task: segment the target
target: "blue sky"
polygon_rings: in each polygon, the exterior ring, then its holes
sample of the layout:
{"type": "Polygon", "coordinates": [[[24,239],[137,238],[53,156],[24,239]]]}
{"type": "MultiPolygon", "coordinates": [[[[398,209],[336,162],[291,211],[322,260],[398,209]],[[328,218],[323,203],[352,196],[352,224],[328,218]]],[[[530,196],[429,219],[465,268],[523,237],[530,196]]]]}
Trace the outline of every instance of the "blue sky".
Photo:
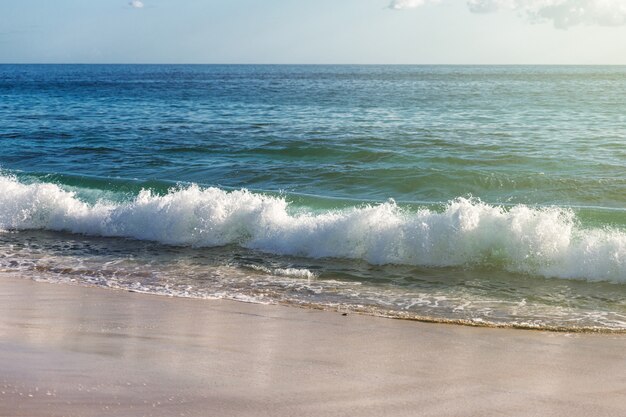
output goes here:
{"type": "Polygon", "coordinates": [[[66,0],[2,0],[0,4],[0,62],[103,63],[313,63],[470,64],[626,64],[626,0],[259,0],[66,0]]]}

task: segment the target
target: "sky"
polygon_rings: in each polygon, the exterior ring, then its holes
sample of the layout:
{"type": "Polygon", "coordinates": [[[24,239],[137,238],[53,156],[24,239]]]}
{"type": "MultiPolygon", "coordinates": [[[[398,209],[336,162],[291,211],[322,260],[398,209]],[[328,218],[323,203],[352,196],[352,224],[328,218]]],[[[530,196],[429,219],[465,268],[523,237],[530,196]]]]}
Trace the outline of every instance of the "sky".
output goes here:
{"type": "Polygon", "coordinates": [[[0,5],[0,63],[230,63],[323,64],[626,64],[626,0],[131,0],[1,0],[0,5]]]}

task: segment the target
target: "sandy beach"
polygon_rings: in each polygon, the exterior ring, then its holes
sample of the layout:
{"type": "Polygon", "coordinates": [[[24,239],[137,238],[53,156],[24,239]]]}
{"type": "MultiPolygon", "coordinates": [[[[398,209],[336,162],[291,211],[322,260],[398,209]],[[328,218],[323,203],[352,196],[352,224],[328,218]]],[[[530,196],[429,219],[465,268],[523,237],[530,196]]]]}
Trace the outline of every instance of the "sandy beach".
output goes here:
{"type": "Polygon", "coordinates": [[[626,335],[571,334],[440,325],[287,307],[208,300],[174,298],[87,287],[42,283],[5,275],[0,276],[0,416],[264,416],[387,416],[621,416],[626,415],[626,335]]]}

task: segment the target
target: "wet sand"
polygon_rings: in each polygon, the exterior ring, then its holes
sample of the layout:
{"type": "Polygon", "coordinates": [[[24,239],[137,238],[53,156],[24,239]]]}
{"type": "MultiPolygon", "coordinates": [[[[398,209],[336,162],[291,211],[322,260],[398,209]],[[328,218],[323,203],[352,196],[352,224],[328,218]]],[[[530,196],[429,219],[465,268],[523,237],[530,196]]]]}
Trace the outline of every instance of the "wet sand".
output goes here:
{"type": "Polygon", "coordinates": [[[532,331],[478,328],[404,321],[278,306],[257,305],[225,301],[172,298],[96,288],[40,283],[0,274],[0,417],[9,416],[383,416],[626,416],[626,335],[569,334],[532,331]]]}

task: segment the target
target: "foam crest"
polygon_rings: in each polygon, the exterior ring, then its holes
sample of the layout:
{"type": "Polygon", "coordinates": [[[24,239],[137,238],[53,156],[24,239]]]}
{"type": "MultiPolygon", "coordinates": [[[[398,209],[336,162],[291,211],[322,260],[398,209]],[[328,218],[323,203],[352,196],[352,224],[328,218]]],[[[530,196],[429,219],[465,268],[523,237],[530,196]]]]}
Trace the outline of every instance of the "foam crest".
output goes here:
{"type": "Polygon", "coordinates": [[[168,194],[159,197],[144,189],[133,201],[125,203],[99,202],[91,205],[80,201],[75,194],[48,183],[24,184],[9,176],[0,176],[0,230],[44,229],[103,236],[114,236],[156,241],[166,244],[202,247],[235,244],[271,253],[312,257],[337,257],[363,260],[373,264],[402,264],[432,266],[485,266],[550,277],[626,282],[626,232],[609,229],[584,229],[578,223],[572,211],[559,208],[535,208],[522,205],[507,209],[486,204],[474,199],[459,198],[450,202],[441,212],[425,209],[411,211],[400,208],[392,201],[377,205],[316,213],[294,210],[284,199],[251,193],[245,190],[227,192],[217,188],[201,188],[197,186],[171,190],[168,194]]]}

